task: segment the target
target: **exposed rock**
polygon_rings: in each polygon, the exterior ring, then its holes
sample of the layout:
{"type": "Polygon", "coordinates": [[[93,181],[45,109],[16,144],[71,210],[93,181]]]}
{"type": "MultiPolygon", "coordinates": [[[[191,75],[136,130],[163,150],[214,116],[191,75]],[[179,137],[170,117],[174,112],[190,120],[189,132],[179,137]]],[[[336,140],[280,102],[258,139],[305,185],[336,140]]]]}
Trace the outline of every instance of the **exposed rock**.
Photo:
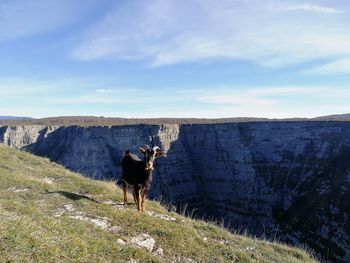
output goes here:
{"type": "Polygon", "coordinates": [[[120,245],[126,245],[126,242],[125,241],[121,239],[117,239],[117,243],[120,245]]]}
{"type": "Polygon", "coordinates": [[[161,219],[168,221],[176,221],[176,218],[169,216],[165,214],[155,214],[154,216],[161,219]]]}
{"type": "Polygon", "coordinates": [[[164,256],[164,252],[162,248],[158,248],[157,250],[153,252],[154,257],[155,256],[162,257],[164,256]]]}
{"type": "Polygon", "coordinates": [[[21,188],[15,187],[11,187],[6,190],[16,193],[22,192],[26,192],[30,190],[30,188],[21,188]]]}
{"type": "Polygon", "coordinates": [[[112,227],[112,231],[116,230],[118,226],[112,226],[111,221],[107,218],[88,214],[84,212],[78,211],[75,210],[72,204],[66,204],[61,207],[58,207],[56,211],[53,215],[56,217],[59,217],[63,215],[63,214],[67,214],[70,218],[87,222],[91,223],[103,229],[104,230],[110,230],[112,227]]]}
{"type": "Polygon", "coordinates": [[[74,212],[73,214],[69,215],[69,217],[75,219],[88,222],[93,224],[105,230],[109,229],[111,227],[111,223],[109,219],[92,215],[90,215],[84,212],[74,212]]]}
{"type": "Polygon", "coordinates": [[[220,244],[226,245],[230,244],[225,240],[222,239],[218,241],[220,244]]]}
{"type": "Polygon", "coordinates": [[[120,226],[115,225],[108,228],[108,230],[109,232],[116,233],[120,232],[122,229],[122,227],[120,226]]]}
{"type": "Polygon", "coordinates": [[[63,208],[67,211],[73,211],[74,209],[73,204],[66,204],[62,206],[64,207],[63,208]]]}
{"type": "Polygon", "coordinates": [[[56,208],[56,210],[53,214],[54,217],[61,217],[64,213],[74,211],[74,208],[72,204],[65,204],[61,206],[56,208]]]}
{"type": "Polygon", "coordinates": [[[42,179],[43,182],[51,185],[52,184],[54,183],[54,178],[53,178],[46,177],[42,179]]]}
{"type": "Polygon", "coordinates": [[[0,127],[0,141],[10,146],[18,149],[36,142],[45,138],[53,131],[59,127],[50,126],[30,125],[28,126],[6,126],[0,127]]]}
{"type": "Polygon", "coordinates": [[[153,211],[147,211],[146,213],[151,216],[162,219],[168,221],[176,221],[176,218],[170,216],[165,214],[154,213],[153,211]]]}
{"type": "Polygon", "coordinates": [[[146,234],[141,234],[137,236],[132,238],[129,243],[138,247],[146,249],[148,252],[152,252],[153,248],[155,244],[155,241],[150,235],[146,234]]]}

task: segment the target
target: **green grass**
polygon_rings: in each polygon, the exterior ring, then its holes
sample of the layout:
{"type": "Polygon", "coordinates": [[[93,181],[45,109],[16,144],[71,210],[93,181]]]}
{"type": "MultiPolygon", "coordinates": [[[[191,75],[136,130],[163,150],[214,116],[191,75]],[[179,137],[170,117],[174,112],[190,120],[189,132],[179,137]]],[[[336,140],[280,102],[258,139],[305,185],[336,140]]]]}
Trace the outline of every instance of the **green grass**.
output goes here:
{"type": "Polygon", "coordinates": [[[170,213],[157,202],[148,201],[146,205],[147,210],[173,217],[177,221],[169,221],[136,211],[129,195],[130,204],[126,208],[106,203],[109,202],[118,203],[122,202],[122,191],[113,183],[90,180],[78,174],[71,172],[56,164],[44,159],[0,145],[0,262],[126,262],[133,259],[139,262],[172,262],[176,259],[180,262],[189,262],[193,260],[200,262],[317,262],[303,250],[284,245],[232,234],[224,229],[203,221],[186,218],[174,213],[170,213]],[[144,249],[132,246],[129,241],[134,237],[145,232],[155,239],[154,251],[162,247],[163,251],[162,257],[144,249]],[[119,230],[113,233],[89,222],[70,217],[74,214],[86,215],[96,218],[105,218],[110,226],[120,226],[119,230]],[[64,210],[63,206],[68,204],[74,206],[72,211],[64,210]],[[119,245],[118,238],[127,241],[126,245],[119,245]]]}

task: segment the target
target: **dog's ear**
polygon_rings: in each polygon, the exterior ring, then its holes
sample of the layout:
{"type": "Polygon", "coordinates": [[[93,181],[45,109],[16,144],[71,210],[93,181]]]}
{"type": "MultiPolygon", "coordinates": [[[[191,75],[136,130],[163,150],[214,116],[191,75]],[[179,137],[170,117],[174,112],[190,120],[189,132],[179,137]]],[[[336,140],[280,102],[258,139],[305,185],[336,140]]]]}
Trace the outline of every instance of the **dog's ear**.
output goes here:
{"type": "Polygon", "coordinates": [[[139,146],[139,150],[142,154],[146,154],[146,150],[144,148],[140,147],[139,146]]]}
{"type": "Polygon", "coordinates": [[[165,156],[165,152],[163,151],[157,151],[155,157],[156,158],[160,157],[165,156]]]}

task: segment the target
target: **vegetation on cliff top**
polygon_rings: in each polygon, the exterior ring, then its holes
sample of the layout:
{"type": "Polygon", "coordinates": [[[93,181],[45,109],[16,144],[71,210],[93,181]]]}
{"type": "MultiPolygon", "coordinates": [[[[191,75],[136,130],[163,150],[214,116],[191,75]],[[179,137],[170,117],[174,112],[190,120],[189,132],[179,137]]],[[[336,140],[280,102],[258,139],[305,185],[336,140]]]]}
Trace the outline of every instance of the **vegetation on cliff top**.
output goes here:
{"type": "Polygon", "coordinates": [[[148,213],[142,214],[135,210],[130,197],[130,204],[125,207],[119,204],[122,200],[122,191],[113,183],[90,180],[80,175],[69,171],[58,165],[41,158],[0,145],[0,262],[7,262],[199,262],[316,262],[305,251],[284,245],[232,234],[221,228],[203,221],[190,219],[174,213],[170,213],[157,202],[149,201],[147,205],[148,213]]]}
{"type": "Polygon", "coordinates": [[[336,115],[321,116],[314,118],[295,118],[275,119],[251,117],[243,117],[221,118],[212,119],[206,118],[132,118],[105,117],[101,116],[99,117],[93,116],[66,116],[42,118],[34,119],[36,118],[20,117],[12,117],[0,116],[0,126],[13,125],[11,126],[22,125],[32,125],[55,126],[70,126],[74,125],[81,126],[110,126],[133,125],[138,125],[142,124],[149,125],[174,124],[213,124],[251,122],[256,122],[297,121],[337,121],[350,122],[350,114],[340,114],[336,115]]]}

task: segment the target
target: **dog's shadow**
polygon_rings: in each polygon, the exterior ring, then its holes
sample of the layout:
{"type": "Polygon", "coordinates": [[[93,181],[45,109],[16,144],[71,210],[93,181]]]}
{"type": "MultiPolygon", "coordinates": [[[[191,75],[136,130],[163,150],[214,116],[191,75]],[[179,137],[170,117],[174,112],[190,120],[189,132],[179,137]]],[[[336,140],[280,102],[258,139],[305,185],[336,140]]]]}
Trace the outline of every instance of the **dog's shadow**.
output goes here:
{"type": "Polygon", "coordinates": [[[45,190],[47,191],[43,194],[59,194],[65,197],[74,201],[78,201],[79,200],[84,199],[97,203],[102,203],[91,197],[81,194],[65,191],[60,190],[60,191],[51,191],[45,190]]]}

